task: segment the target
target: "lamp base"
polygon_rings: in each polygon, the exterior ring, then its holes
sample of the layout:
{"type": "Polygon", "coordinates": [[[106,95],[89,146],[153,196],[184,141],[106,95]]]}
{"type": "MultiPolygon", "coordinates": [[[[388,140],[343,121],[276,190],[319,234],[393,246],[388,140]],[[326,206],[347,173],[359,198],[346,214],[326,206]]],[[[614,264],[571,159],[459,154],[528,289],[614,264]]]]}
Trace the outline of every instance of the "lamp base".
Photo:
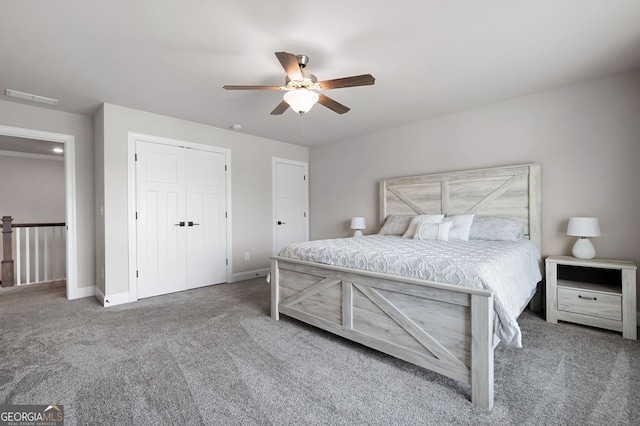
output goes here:
{"type": "Polygon", "coordinates": [[[595,249],[593,245],[588,238],[582,237],[577,239],[572,249],[572,253],[574,257],[582,259],[591,259],[595,257],[595,249]]]}
{"type": "Polygon", "coordinates": [[[353,237],[361,237],[363,236],[362,231],[358,229],[359,230],[355,230],[353,237]]]}

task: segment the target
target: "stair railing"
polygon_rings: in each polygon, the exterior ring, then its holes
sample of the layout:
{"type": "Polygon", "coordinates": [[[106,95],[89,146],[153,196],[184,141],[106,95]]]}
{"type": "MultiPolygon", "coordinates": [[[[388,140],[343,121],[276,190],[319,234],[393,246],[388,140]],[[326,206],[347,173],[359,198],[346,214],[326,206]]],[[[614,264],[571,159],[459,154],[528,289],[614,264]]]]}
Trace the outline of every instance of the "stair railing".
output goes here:
{"type": "Polygon", "coordinates": [[[3,215],[2,222],[3,243],[2,282],[2,287],[66,279],[66,223],[40,223],[12,224],[13,218],[3,215]],[[15,238],[12,237],[13,229],[15,229],[15,238]],[[12,255],[15,246],[15,260],[12,255]]]}

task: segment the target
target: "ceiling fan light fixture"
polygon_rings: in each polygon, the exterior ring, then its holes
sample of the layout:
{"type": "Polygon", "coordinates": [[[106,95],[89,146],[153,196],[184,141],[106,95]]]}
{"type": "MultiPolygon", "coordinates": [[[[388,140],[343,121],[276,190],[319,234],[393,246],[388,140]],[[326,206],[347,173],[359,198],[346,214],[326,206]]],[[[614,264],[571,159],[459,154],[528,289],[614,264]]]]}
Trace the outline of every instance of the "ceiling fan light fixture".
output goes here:
{"type": "Polygon", "coordinates": [[[314,104],[318,102],[319,96],[316,92],[302,88],[289,91],[284,94],[284,100],[293,110],[299,114],[303,114],[308,112],[312,108],[314,104]]]}

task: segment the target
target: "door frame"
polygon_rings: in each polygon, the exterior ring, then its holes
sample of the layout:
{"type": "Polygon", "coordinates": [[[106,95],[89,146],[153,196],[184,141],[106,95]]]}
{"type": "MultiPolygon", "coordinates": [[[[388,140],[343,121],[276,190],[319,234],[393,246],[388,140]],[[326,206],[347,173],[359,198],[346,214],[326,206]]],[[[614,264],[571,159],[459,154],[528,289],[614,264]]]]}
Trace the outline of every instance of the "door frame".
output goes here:
{"type": "Polygon", "coordinates": [[[75,136],[71,135],[16,127],[0,125],[0,135],[32,139],[35,140],[56,142],[64,144],[65,195],[65,218],[67,230],[66,283],[66,297],[70,300],[89,296],[93,295],[80,291],[78,287],[77,235],[76,212],[77,208],[76,195],[75,142],[75,136]]]}
{"type": "Polygon", "coordinates": [[[304,167],[304,172],[307,177],[305,187],[305,209],[307,213],[305,224],[305,239],[309,240],[309,183],[308,162],[287,159],[275,157],[272,157],[272,255],[277,255],[277,215],[277,178],[276,167],[277,163],[281,163],[291,165],[304,167]]]}
{"type": "Polygon", "coordinates": [[[137,270],[136,207],[137,200],[136,181],[136,141],[140,141],[220,153],[225,155],[226,172],[225,187],[226,195],[225,199],[227,216],[226,227],[226,257],[227,261],[226,270],[226,282],[231,282],[233,266],[231,257],[232,249],[232,239],[231,186],[231,150],[211,145],[190,142],[174,139],[132,132],[128,132],[128,219],[129,261],[129,296],[131,302],[138,300],[137,270]]]}

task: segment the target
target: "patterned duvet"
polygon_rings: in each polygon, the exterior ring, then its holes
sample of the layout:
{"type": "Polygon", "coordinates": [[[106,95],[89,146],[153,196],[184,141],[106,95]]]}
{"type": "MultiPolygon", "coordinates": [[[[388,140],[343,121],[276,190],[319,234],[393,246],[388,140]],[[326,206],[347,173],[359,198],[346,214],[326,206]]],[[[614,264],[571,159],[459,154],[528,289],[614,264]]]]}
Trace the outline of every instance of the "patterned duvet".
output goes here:
{"type": "Polygon", "coordinates": [[[463,241],[440,241],[405,239],[398,236],[382,235],[371,235],[366,237],[321,240],[292,244],[281,251],[280,256],[319,263],[467,286],[494,290],[495,319],[494,331],[504,344],[521,347],[521,332],[516,320],[535,292],[537,283],[542,279],[542,263],[540,254],[534,244],[528,240],[514,242],[477,240],[463,241]]]}

